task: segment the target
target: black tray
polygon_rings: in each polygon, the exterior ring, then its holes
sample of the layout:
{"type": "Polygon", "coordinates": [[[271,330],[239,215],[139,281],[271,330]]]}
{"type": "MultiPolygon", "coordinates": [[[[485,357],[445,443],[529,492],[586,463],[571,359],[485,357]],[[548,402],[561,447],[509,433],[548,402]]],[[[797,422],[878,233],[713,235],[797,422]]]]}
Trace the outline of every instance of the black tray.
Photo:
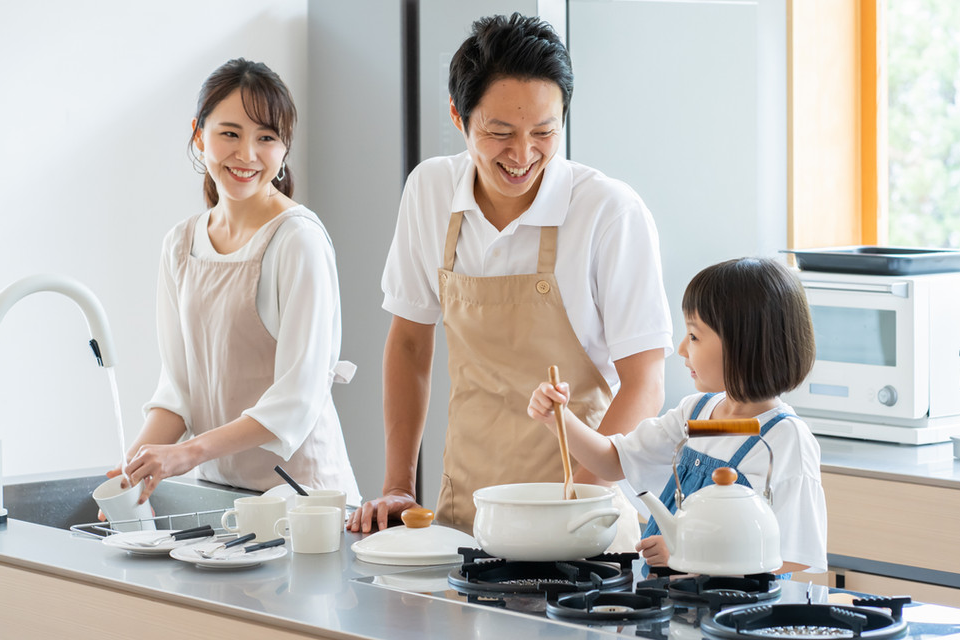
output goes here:
{"type": "Polygon", "coordinates": [[[911,275],[960,271],[960,251],[947,249],[913,248],[869,246],[848,246],[802,250],[782,250],[781,252],[795,254],[800,269],[810,271],[887,275],[911,275]]]}

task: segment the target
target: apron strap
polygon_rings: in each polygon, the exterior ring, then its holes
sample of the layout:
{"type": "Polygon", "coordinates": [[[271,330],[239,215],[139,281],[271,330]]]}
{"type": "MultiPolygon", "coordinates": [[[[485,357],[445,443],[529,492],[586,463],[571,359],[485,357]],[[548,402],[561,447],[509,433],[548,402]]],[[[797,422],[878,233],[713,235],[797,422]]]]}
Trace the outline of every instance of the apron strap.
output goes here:
{"type": "Polygon", "coordinates": [[[463,211],[451,213],[451,218],[448,227],[444,251],[444,270],[453,272],[457,243],[463,219],[463,211]]]}
{"type": "Polygon", "coordinates": [[[553,226],[549,227],[541,227],[537,273],[553,273],[555,268],[557,252],[557,245],[558,227],[553,226]]]}
{"type": "Polygon", "coordinates": [[[785,412],[775,416],[768,421],[761,427],[760,436],[754,436],[748,438],[729,461],[731,467],[737,468],[740,462],[751,449],[758,443],[761,436],[765,436],[770,429],[782,420],[793,415],[785,412]]]}
{"type": "Polygon", "coordinates": [[[202,214],[198,214],[189,219],[184,230],[184,234],[179,251],[178,260],[181,265],[191,254],[195,231],[197,222],[202,214]]]}

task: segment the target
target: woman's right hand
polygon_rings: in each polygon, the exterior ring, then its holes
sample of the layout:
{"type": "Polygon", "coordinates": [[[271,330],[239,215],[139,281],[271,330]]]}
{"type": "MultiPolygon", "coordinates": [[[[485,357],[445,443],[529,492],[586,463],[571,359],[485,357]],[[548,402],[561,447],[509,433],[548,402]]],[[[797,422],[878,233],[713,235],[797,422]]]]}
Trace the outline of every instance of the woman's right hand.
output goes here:
{"type": "Polygon", "coordinates": [[[561,382],[555,386],[546,381],[541,383],[533,392],[527,410],[528,415],[535,420],[552,428],[555,427],[554,403],[560,403],[564,408],[570,398],[569,384],[565,382],[561,382]]]}
{"type": "Polygon", "coordinates": [[[353,532],[360,532],[367,533],[371,531],[375,514],[378,529],[383,530],[387,528],[390,516],[398,517],[401,512],[408,508],[421,507],[412,496],[404,493],[398,493],[385,496],[366,502],[351,515],[347,523],[347,529],[353,532]]]}

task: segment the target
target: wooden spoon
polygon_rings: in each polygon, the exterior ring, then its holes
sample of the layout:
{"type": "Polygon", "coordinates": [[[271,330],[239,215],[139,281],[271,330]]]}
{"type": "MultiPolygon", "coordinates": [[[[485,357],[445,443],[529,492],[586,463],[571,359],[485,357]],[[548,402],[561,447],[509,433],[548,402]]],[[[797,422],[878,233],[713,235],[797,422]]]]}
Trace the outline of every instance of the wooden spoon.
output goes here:
{"type": "MultiPolygon", "coordinates": [[[[563,499],[577,499],[576,493],[573,485],[571,465],[569,455],[563,410],[563,405],[555,401],[554,409],[557,427],[557,431],[564,472],[563,495],[563,499]]],[[[549,367],[548,373],[550,383],[555,387],[560,381],[558,366],[554,365],[549,367]]]]}

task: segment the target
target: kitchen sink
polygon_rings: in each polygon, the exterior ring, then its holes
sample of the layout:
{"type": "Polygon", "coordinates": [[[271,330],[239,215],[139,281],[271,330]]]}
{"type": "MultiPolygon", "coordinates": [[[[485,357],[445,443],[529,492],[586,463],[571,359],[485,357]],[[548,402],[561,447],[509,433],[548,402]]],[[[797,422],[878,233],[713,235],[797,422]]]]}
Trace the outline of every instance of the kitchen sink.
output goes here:
{"type": "MultiPolygon", "coordinates": [[[[8,510],[10,518],[51,527],[69,530],[74,525],[97,522],[98,508],[91,495],[94,489],[107,478],[102,474],[72,478],[44,480],[4,485],[3,490],[3,506],[8,510]]],[[[257,493],[184,477],[164,479],[149,499],[157,516],[171,516],[157,519],[155,527],[180,529],[209,523],[216,528],[220,526],[220,518],[223,511],[233,507],[234,499],[257,493]]]]}

